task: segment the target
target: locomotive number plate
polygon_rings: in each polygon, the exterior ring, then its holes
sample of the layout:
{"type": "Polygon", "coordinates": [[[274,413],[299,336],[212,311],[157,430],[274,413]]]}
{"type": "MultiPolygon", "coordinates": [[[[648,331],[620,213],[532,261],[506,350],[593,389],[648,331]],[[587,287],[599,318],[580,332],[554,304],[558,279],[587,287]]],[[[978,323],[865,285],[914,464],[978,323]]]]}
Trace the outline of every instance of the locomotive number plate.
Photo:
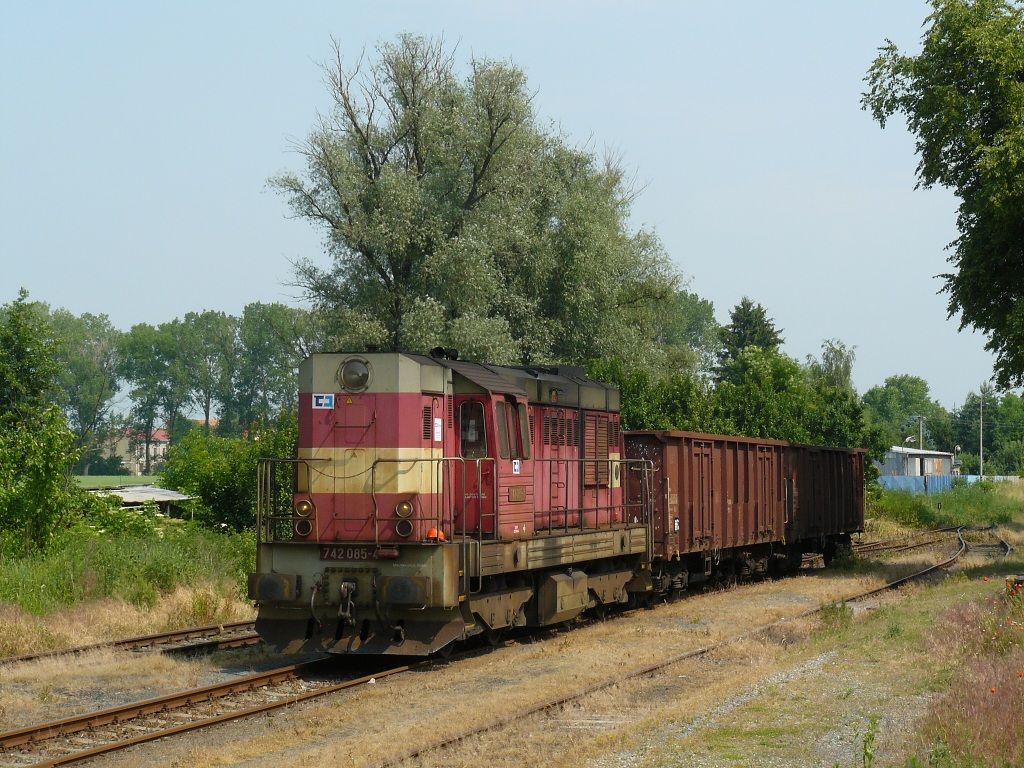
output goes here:
{"type": "Polygon", "coordinates": [[[362,546],[342,545],[338,546],[330,545],[321,545],[320,550],[320,560],[325,561],[363,561],[373,559],[374,548],[369,546],[362,546]]]}

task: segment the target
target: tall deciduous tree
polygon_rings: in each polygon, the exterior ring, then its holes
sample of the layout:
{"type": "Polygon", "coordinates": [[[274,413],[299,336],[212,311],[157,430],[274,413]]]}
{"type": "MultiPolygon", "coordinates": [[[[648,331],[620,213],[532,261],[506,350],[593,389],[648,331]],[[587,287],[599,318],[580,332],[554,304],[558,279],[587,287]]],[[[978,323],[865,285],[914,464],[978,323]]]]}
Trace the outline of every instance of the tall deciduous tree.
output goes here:
{"type": "Polygon", "coordinates": [[[851,392],[855,392],[852,377],[853,366],[856,358],[855,353],[855,348],[849,347],[837,339],[826,339],[822,344],[821,355],[819,359],[809,355],[806,360],[807,370],[813,384],[851,392]]]}
{"type": "Polygon", "coordinates": [[[246,306],[237,324],[237,333],[232,354],[225,364],[226,378],[223,383],[224,390],[220,396],[224,405],[220,430],[224,434],[239,434],[252,429],[255,425],[269,422],[281,411],[292,406],[297,398],[296,370],[299,362],[312,351],[318,351],[320,328],[307,311],[280,304],[253,303],[246,306]]]}
{"type": "Polygon", "coordinates": [[[81,470],[87,473],[91,462],[98,458],[100,445],[106,433],[114,398],[118,390],[118,358],[119,334],[106,315],[94,315],[87,313],[77,316],[63,309],[53,311],[50,320],[56,340],[55,358],[57,365],[57,386],[58,401],[64,408],[76,437],[76,446],[82,451],[81,470]]]}
{"type": "Polygon", "coordinates": [[[183,412],[190,402],[191,376],[182,346],[184,333],[181,321],[176,320],[156,327],[143,323],[132,327],[122,340],[121,351],[121,375],[131,388],[132,408],[131,415],[136,439],[141,438],[145,448],[145,474],[152,470],[151,452],[153,434],[159,419],[165,424],[173,440],[183,412]]]}
{"type": "Polygon", "coordinates": [[[671,370],[678,370],[690,372],[710,373],[714,366],[719,348],[720,328],[714,317],[713,303],[688,290],[679,290],[659,322],[658,340],[665,350],[667,367],[671,370]]]}
{"type": "Polygon", "coordinates": [[[508,63],[473,59],[464,78],[442,42],[407,35],[378,48],[376,61],[347,67],[339,52],[326,70],[334,108],[318,122],[301,148],[306,160],[305,175],[283,174],[271,182],[287,196],[296,214],[323,228],[333,265],[326,269],[307,261],[297,265],[297,280],[318,308],[330,318],[337,347],[360,347],[371,343],[386,349],[425,350],[438,344],[460,347],[469,356],[499,362],[558,360],[571,363],[618,352],[634,356],[652,353],[655,319],[674,293],[676,277],[657,239],[650,232],[630,232],[626,224],[632,197],[620,166],[571,147],[537,123],[524,73],[508,63]]]}
{"type": "Polygon", "coordinates": [[[202,412],[204,417],[204,433],[209,436],[211,417],[215,404],[225,405],[224,382],[229,376],[228,366],[233,354],[238,320],[221,312],[208,310],[201,313],[191,312],[186,314],[181,325],[182,334],[181,341],[183,358],[190,372],[192,400],[202,412]]]}
{"type": "Polygon", "coordinates": [[[971,325],[988,333],[987,348],[996,353],[996,380],[1002,387],[1024,384],[1024,253],[1024,12],[1019,3],[1006,0],[933,0],[919,55],[902,55],[891,41],[887,40],[866,76],[869,88],[861,101],[883,127],[892,115],[902,114],[917,140],[919,186],[927,188],[937,184],[950,188],[960,199],[957,239],[950,259],[955,271],[944,276],[950,317],[960,313],[962,327],[971,325]]]}
{"type": "Polygon", "coordinates": [[[880,429],[884,439],[890,445],[901,445],[908,436],[917,436],[919,429],[917,417],[925,417],[925,446],[948,451],[952,446],[937,445],[932,428],[941,429],[942,422],[948,422],[948,415],[939,403],[932,398],[928,382],[916,375],[902,374],[887,377],[882,385],[873,387],[866,391],[863,397],[870,421],[880,429]]]}

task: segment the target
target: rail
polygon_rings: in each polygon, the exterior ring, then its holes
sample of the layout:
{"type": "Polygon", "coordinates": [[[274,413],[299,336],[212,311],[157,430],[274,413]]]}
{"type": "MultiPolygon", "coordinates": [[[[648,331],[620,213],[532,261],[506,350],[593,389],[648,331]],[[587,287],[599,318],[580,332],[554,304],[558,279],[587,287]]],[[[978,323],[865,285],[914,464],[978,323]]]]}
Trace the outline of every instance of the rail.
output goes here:
{"type": "Polygon", "coordinates": [[[0,733],[0,759],[16,760],[19,765],[53,766],[70,764],[146,742],[281,708],[285,706],[365,684],[421,666],[427,662],[376,670],[372,674],[339,682],[327,682],[291,695],[282,695],[276,690],[281,684],[302,679],[331,660],[319,659],[242,676],[225,682],[162,696],[0,733]],[[172,714],[177,710],[188,710],[214,700],[220,702],[213,715],[179,719],[172,714]],[[78,736],[87,731],[95,742],[84,750],[78,736]],[[264,701],[253,705],[247,696],[258,696],[265,690],[264,701]]]}
{"type": "Polygon", "coordinates": [[[184,652],[206,650],[219,650],[257,644],[262,641],[254,631],[254,621],[239,621],[213,625],[194,627],[73,647],[0,658],[0,666],[60,656],[72,656],[102,649],[131,650],[157,650],[163,652],[184,652]]]}
{"type": "MultiPolygon", "coordinates": [[[[481,725],[471,726],[454,734],[440,737],[421,746],[412,748],[376,764],[375,768],[393,768],[421,758],[428,753],[436,752],[482,734],[498,730],[514,722],[573,703],[590,695],[635,679],[647,677],[666,668],[684,661],[706,656],[731,644],[758,637],[790,622],[816,615],[827,606],[822,605],[765,624],[705,646],[681,652],[647,665],[618,673],[606,679],[576,690],[559,694],[555,697],[513,712],[500,714],[481,725]]],[[[961,530],[958,534],[959,550],[941,562],[909,575],[889,582],[883,586],[845,597],[842,602],[855,602],[898,587],[954,564],[968,549],[961,530]]]]}

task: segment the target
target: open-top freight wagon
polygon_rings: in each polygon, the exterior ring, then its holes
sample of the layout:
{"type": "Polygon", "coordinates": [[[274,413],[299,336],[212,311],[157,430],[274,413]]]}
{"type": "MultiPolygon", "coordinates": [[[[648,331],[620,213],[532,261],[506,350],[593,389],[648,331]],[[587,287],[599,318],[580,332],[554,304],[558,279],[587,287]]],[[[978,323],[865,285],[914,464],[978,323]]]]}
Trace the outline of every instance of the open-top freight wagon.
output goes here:
{"type": "Polygon", "coordinates": [[[656,590],[680,590],[708,578],[786,573],[798,569],[804,553],[821,552],[826,563],[850,548],[850,534],[862,530],[864,509],[863,451],[793,444],[775,440],[674,431],[625,432],[625,456],[651,462],[653,507],[650,519],[652,570],[656,590]]]}
{"type": "Polygon", "coordinates": [[[622,433],[617,389],[587,378],[582,369],[564,366],[502,367],[403,353],[313,355],[299,367],[299,449],[294,459],[265,459],[260,466],[257,569],[249,578],[249,594],[259,605],[258,631],[278,649],[360,653],[428,654],[480,633],[494,641],[507,627],[548,625],[570,620],[589,609],[632,602],[642,604],[701,580],[792,568],[806,551],[835,555],[863,521],[863,455],[861,451],[811,448],[773,441],[671,432],[622,433]],[[281,470],[289,472],[293,492],[281,498],[281,470]]]}

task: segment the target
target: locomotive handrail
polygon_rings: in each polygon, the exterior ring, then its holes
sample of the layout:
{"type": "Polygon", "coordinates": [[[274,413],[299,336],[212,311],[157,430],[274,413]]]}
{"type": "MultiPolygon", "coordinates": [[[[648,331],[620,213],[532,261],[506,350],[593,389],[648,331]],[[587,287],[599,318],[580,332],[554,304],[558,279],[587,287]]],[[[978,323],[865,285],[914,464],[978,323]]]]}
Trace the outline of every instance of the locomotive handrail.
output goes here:
{"type": "Polygon", "coordinates": [[[491,519],[495,536],[498,530],[497,488],[491,489],[491,511],[485,512],[481,503],[475,538],[467,535],[466,524],[467,517],[465,505],[466,473],[466,462],[472,462],[475,468],[476,478],[477,500],[483,499],[483,467],[486,462],[497,468],[494,457],[484,457],[469,459],[459,456],[442,456],[438,457],[377,458],[371,466],[371,497],[373,504],[373,515],[375,543],[379,546],[379,528],[381,519],[376,496],[376,469],[378,464],[406,464],[429,463],[437,465],[429,494],[431,507],[435,504],[435,496],[442,496],[439,502],[440,508],[435,515],[423,515],[421,510],[421,521],[434,523],[447,538],[458,534],[462,559],[463,594],[472,593],[469,563],[469,544],[474,543],[480,548],[484,534],[483,520],[487,517],[491,519]],[[456,489],[455,482],[444,483],[445,469],[457,464],[461,472],[462,502],[457,510],[454,496],[456,489]],[[459,513],[461,530],[456,529],[455,512],[459,513]]]}
{"type": "Polygon", "coordinates": [[[551,533],[557,531],[565,532],[605,527],[614,524],[613,517],[616,511],[621,510],[625,521],[629,512],[639,510],[638,523],[645,523],[650,519],[653,507],[650,483],[654,464],[648,459],[619,458],[599,459],[582,459],[575,457],[551,457],[532,460],[539,466],[548,465],[551,469],[547,472],[534,472],[535,500],[539,489],[548,481],[548,508],[534,510],[534,530],[551,533]],[[616,468],[620,469],[617,481],[624,494],[627,480],[622,470],[642,473],[639,502],[634,503],[625,498],[617,503],[608,498],[607,503],[588,505],[585,498],[581,495],[578,506],[555,506],[553,500],[555,496],[555,470],[564,466],[566,476],[563,484],[565,488],[565,502],[569,501],[571,489],[576,490],[588,466],[594,464],[594,478],[601,478],[601,464],[607,467],[607,480],[586,485],[587,489],[605,489],[610,492],[613,486],[616,468]],[[586,513],[594,513],[593,525],[587,526],[586,513]],[[555,524],[556,512],[562,517],[561,524],[555,524]]]}
{"type": "MultiPolygon", "coordinates": [[[[257,463],[257,484],[256,517],[257,543],[264,543],[279,540],[272,529],[273,523],[287,520],[291,522],[293,515],[290,503],[288,513],[284,515],[272,515],[276,483],[273,469],[274,465],[304,465],[308,472],[313,471],[310,462],[325,461],[330,460],[323,457],[283,458],[261,457],[257,463]]],[[[313,509],[317,515],[315,528],[319,529],[318,510],[313,509]]]]}

